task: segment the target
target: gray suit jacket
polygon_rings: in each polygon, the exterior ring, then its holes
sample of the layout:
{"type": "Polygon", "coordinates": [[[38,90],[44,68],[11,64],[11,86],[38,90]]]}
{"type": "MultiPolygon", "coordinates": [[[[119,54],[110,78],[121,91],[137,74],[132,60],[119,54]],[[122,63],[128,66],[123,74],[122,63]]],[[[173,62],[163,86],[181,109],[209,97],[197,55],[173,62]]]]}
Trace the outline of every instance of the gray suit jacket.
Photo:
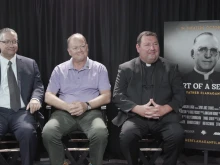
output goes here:
{"type": "MultiPolygon", "coordinates": [[[[44,95],[44,87],[42,83],[39,70],[36,62],[32,59],[18,55],[17,56],[16,60],[17,70],[17,78],[19,89],[20,87],[21,96],[26,107],[31,98],[36,98],[42,103],[44,95]]],[[[1,66],[0,68],[0,84],[1,82],[1,66]]]]}
{"type": "MultiPolygon", "coordinates": [[[[122,64],[119,66],[118,73],[115,84],[113,95],[113,101],[116,105],[120,109],[118,114],[114,120],[113,118],[113,123],[118,126],[123,124],[125,120],[136,115],[137,114],[131,113],[131,109],[137,105],[141,105],[142,87],[142,72],[140,58],[138,57],[122,64]]],[[[182,107],[185,101],[185,88],[184,90],[182,79],[178,70],[178,66],[170,62],[165,59],[160,57],[156,63],[152,79],[153,89],[153,99],[157,104],[162,105],[168,104],[173,108],[172,115],[167,115],[172,117],[173,119],[173,115],[178,116],[175,114],[179,113],[179,107],[182,107]]],[[[146,100],[146,103],[142,103],[145,104],[149,101],[146,100]]],[[[179,122],[179,116],[178,119],[179,122]]]]}

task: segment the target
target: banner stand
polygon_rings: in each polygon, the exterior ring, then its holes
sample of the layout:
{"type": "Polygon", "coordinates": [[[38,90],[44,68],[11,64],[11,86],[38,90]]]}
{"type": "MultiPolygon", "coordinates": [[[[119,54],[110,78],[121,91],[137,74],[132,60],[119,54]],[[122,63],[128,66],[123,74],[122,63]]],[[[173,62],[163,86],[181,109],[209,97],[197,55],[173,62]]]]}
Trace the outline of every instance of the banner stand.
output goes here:
{"type": "Polygon", "coordinates": [[[208,150],[204,150],[204,165],[208,165],[208,150]]]}

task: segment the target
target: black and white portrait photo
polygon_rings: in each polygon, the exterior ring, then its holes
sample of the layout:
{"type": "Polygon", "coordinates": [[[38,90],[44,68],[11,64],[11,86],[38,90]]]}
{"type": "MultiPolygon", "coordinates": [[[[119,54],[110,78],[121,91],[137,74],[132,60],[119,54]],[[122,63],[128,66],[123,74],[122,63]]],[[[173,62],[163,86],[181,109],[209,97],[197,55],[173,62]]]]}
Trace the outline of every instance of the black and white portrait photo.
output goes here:
{"type": "MultiPolygon", "coordinates": [[[[213,146],[205,142],[212,141],[216,141],[218,144],[218,137],[214,136],[216,131],[217,133],[220,128],[220,58],[220,21],[186,21],[182,22],[166,22],[164,26],[164,57],[167,59],[177,63],[183,79],[184,87],[186,91],[186,100],[185,104],[180,111],[182,118],[181,122],[185,130],[186,136],[185,143],[185,147],[205,148],[209,149],[213,146]],[[207,133],[201,137],[201,132],[205,132],[207,133]]],[[[220,141],[219,143],[219,149],[220,147],[220,141]]]]}

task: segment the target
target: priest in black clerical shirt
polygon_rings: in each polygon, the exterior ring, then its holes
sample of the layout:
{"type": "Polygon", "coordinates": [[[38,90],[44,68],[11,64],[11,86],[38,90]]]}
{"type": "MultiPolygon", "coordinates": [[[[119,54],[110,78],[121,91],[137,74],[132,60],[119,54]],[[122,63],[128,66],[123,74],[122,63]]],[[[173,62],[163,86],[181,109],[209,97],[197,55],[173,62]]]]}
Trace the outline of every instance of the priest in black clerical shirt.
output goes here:
{"type": "Polygon", "coordinates": [[[113,101],[118,108],[120,109],[117,116],[113,119],[113,123],[118,126],[121,126],[120,139],[120,148],[129,165],[138,165],[139,149],[139,140],[149,133],[151,133],[155,138],[159,138],[163,140],[163,153],[164,165],[176,165],[178,156],[183,146],[184,138],[184,132],[182,127],[179,123],[180,119],[179,108],[183,106],[185,101],[185,90],[183,86],[183,82],[180,74],[178,70],[178,66],[163,58],[159,57],[160,51],[157,35],[153,32],[145,31],[140,33],[137,39],[136,49],[140,56],[120,65],[118,71],[113,94],[113,101]]]}

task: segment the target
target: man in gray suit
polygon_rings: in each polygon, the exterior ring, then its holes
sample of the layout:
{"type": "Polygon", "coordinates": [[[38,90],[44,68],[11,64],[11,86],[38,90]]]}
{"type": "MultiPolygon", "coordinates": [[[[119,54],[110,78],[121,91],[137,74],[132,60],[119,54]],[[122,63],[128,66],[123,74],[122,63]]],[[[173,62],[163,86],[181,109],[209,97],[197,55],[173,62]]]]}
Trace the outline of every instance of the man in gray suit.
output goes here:
{"type": "Polygon", "coordinates": [[[12,132],[16,138],[19,142],[21,157],[22,165],[32,165],[35,157],[37,143],[36,122],[33,115],[34,112],[40,109],[43,98],[44,92],[44,88],[40,76],[39,70],[36,62],[32,59],[17,55],[16,53],[18,49],[18,40],[17,33],[12,29],[8,28],[0,29],[0,51],[1,49],[0,58],[0,138],[8,132],[12,132]]]}
{"type": "Polygon", "coordinates": [[[178,70],[178,66],[168,61],[163,58],[159,57],[160,51],[156,33],[145,31],[138,35],[136,47],[139,57],[120,65],[118,71],[113,94],[113,101],[120,110],[117,116],[113,121],[114,125],[121,126],[120,141],[120,146],[123,154],[127,160],[129,165],[138,165],[139,144],[139,140],[150,132],[156,138],[160,138],[164,141],[163,145],[164,159],[164,165],[176,165],[177,159],[182,147],[184,140],[184,132],[179,122],[180,120],[179,115],[179,108],[185,103],[185,92],[182,80],[178,70]]]}

